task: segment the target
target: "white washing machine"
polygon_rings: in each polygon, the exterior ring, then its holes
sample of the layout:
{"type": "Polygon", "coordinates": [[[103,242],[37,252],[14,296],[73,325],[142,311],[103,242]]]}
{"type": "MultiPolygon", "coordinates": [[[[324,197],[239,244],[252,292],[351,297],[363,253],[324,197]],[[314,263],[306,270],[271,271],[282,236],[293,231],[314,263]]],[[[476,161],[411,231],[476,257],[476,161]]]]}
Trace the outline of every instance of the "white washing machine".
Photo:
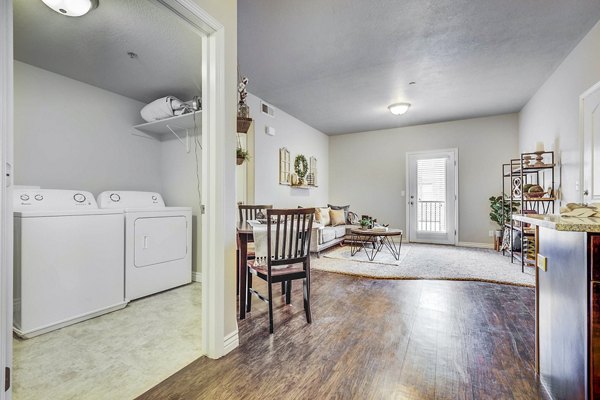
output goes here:
{"type": "Polygon", "coordinates": [[[21,337],[28,338],[125,307],[127,303],[124,297],[124,229],[123,214],[118,210],[99,210],[92,194],[84,191],[36,189],[15,189],[13,193],[14,221],[14,331],[21,337]]]}
{"type": "Polygon", "coordinates": [[[128,299],[132,300],[189,283],[192,279],[191,245],[192,239],[192,211],[190,207],[166,207],[161,195],[154,192],[122,191],[105,191],[97,197],[100,209],[118,209],[124,211],[125,221],[125,294],[128,299]]]}

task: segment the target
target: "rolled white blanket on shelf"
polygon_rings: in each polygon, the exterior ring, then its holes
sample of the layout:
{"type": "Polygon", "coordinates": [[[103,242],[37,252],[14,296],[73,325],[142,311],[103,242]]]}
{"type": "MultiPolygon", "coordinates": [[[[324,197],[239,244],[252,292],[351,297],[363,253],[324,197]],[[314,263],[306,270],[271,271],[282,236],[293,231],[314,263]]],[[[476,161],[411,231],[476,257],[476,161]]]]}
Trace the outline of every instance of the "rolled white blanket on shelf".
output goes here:
{"type": "Polygon", "coordinates": [[[140,113],[142,118],[147,122],[151,122],[183,114],[182,113],[186,110],[181,106],[185,103],[173,96],[166,96],[150,103],[143,107],[140,113]]]}

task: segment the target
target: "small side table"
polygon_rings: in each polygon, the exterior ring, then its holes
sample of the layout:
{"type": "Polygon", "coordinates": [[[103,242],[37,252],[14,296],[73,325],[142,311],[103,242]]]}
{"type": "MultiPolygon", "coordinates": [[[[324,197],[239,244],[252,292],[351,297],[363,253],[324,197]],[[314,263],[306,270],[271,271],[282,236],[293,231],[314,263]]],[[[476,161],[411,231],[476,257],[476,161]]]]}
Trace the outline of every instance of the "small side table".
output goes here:
{"type": "Polygon", "coordinates": [[[370,261],[373,261],[378,253],[382,250],[384,246],[390,251],[396,260],[399,260],[400,256],[401,245],[403,232],[399,229],[389,229],[385,231],[377,229],[363,229],[355,228],[350,231],[351,235],[351,257],[358,253],[361,249],[364,250],[367,257],[370,261]],[[392,238],[399,236],[399,241],[397,245],[392,238]],[[367,247],[372,244],[372,248],[367,247]]]}

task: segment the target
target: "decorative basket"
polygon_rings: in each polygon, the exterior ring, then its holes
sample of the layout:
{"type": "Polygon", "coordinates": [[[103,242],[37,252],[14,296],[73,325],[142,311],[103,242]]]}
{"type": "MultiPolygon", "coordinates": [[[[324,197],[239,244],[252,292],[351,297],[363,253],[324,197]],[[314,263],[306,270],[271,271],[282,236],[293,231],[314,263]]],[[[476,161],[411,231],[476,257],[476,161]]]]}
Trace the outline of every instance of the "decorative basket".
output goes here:
{"type": "Polygon", "coordinates": [[[527,192],[529,193],[524,193],[525,197],[530,199],[534,199],[541,198],[547,193],[545,192],[527,192]]]}

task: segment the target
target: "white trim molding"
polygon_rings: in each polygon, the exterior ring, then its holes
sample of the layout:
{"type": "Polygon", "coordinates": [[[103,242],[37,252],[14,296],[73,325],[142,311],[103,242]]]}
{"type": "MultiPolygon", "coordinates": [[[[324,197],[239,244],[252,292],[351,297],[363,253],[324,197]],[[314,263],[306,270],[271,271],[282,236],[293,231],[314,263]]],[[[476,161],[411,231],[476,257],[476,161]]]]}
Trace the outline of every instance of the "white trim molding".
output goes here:
{"type": "MultiPolygon", "coordinates": [[[[201,230],[199,237],[201,252],[201,265],[200,280],[202,284],[202,348],[205,355],[215,359],[221,357],[238,345],[239,340],[228,339],[228,349],[224,346],[225,328],[225,256],[228,231],[225,227],[226,214],[225,197],[226,178],[225,169],[228,161],[225,134],[227,126],[225,95],[225,27],[192,0],[155,0],[162,4],[203,34],[202,41],[202,101],[203,107],[202,130],[202,164],[201,168],[202,186],[200,203],[206,211],[200,218],[201,230]]],[[[237,329],[233,334],[237,335],[237,329]]]]}
{"type": "MultiPolygon", "coordinates": [[[[596,200],[594,197],[594,174],[597,169],[594,161],[593,150],[595,146],[593,135],[591,135],[589,125],[585,123],[585,118],[586,102],[590,96],[594,95],[598,91],[600,91],[600,82],[599,81],[579,96],[579,129],[580,151],[580,160],[579,177],[580,181],[579,188],[579,203],[590,203],[596,200]]],[[[597,105],[593,107],[597,108],[597,105]]]]}
{"type": "Polygon", "coordinates": [[[192,274],[192,280],[193,282],[197,282],[201,283],[202,281],[202,272],[193,271],[192,274]]]}
{"type": "Polygon", "coordinates": [[[0,159],[0,299],[0,371],[2,375],[0,382],[0,400],[11,399],[13,386],[12,361],[13,282],[13,218],[10,192],[12,186],[13,138],[13,19],[12,0],[0,0],[0,159]],[[5,368],[11,368],[10,385],[7,389],[5,384],[5,368]]]}
{"type": "Polygon", "coordinates": [[[205,108],[203,113],[202,158],[202,203],[206,208],[206,213],[202,215],[202,262],[203,352],[209,357],[215,359],[226,355],[223,339],[225,335],[225,255],[226,251],[225,204],[225,165],[228,160],[225,137],[226,127],[225,100],[225,37],[224,28],[215,26],[215,32],[204,38],[202,46],[203,90],[203,104],[205,108]]]}
{"type": "Polygon", "coordinates": [[[229,353],[230,352],[239,346],[239,333],[237,329],[236,330],[225,336],[223,341],[223,345],[225,353],[229,353]]]}
{"type": "Polygon", "coordinates": [[[490,243],[467,242],[466,242],[458,242],[458,246],[461,247],[475,248],[490,249],[494,249],[494,244],[490,243]]]}

